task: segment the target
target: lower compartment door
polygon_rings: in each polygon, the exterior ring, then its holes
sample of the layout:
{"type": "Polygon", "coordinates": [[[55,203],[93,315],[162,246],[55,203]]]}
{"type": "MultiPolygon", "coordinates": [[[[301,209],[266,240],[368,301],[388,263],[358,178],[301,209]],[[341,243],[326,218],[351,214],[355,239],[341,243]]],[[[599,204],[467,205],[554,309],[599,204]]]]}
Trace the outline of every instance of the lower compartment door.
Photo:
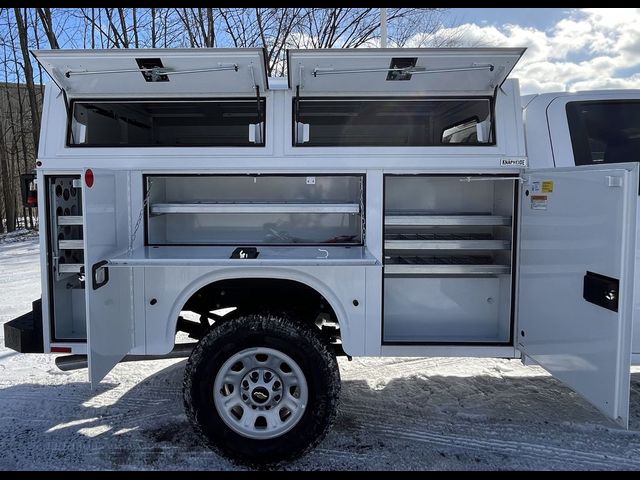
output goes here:
{"type": "Polygon", "coordinates": [[[518,298],[518,349],[622,426],[628,427],[630,376],[630,360],[635,242],[635,216],[638,192],[638,165],[632,163],[526,172],[521,195],[521,235],[518,298]]]}
{"type": "Polygon", "coordinates": [[[109,373],[109,371],[131,350],[133,342],[132,275],[131,268],[122,267],[110,268],[106,260],[127,248],[129,236],[129,173],[125,172],[93,169],[85,171],[82,179],[83,185],[83,199],[85,250],[85,280],[89,378],[93,387],[109,373]]]}

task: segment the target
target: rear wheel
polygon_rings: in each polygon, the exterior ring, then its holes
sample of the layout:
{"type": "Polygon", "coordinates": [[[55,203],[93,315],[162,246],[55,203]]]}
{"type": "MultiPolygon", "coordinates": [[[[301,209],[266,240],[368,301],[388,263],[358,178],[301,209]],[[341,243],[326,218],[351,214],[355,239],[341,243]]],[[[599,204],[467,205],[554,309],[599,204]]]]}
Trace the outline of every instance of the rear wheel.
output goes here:
{"type": "Polygon", "coordinates": [[[322,440],[335,417],[340,386],[339,372],[335,358],[312,327],[285,318],[269,315],[250,315],[229,321],[210,330],[201,340],[192,353],[185,371],[184,396],[186,412],[195,428],[211,448],[233,459],[248,463],[268,464],[291,459],[301,455],[322,440]]]}

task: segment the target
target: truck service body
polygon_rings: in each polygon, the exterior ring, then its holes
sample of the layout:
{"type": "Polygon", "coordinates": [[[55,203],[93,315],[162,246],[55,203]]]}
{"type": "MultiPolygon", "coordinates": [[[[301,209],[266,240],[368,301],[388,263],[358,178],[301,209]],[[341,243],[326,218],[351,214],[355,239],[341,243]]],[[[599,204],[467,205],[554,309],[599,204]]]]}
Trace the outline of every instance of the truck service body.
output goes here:
{"type": "Polygon", "coordinates": [[[517,358],[540,365],[624,428],[628,423],[631,360],[640,360],[639,304],[635,293],[638,184],[637,143],[640,113],[626,112],[601,139],[594,133],[598,102],[638,103],[639,92],[594,92],[520,97],[518,81],[507,77],[525,50],[518,48],[289,50],[287,78],[268,78],[261,49],[137,50],[63,50],[34,52],[53,81],[45,94],[36,181],[40,219],[42,298],[30,313],[5,325],[6,345],[19,351],[67,352],[80,364],[87,360],[90,381],[95,386],[119,361],[191,353],[185,373],[185,406],[193,425],[211,447],[241,461],[267,463],[295,457],[321,440],[334,417],[340,378],[334,356],[456,356],[517,358]],[[176,345],[176,332],[186,332],[198,344],[176,345]],[[581,131],[590,137],[580,148],[581,131]]]}

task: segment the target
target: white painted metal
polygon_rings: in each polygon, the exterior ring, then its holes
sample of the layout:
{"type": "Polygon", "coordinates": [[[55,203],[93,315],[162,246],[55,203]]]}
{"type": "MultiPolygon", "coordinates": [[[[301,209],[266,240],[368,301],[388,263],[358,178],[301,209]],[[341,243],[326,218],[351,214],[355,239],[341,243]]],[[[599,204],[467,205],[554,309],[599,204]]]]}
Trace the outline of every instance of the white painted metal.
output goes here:
{"type": "Polygon", "coordinates": [[[471,343],[475,342],[496,343],[509,343],[509,329],[502,326],[509,324],[509,318],[501,318],[500,311],[501,296],[509,296],[509,292],[502,291],[500,279],[496,277],[464,277],[431,276],[427,277],[385,277],[384,286],[384,308],[383,339],[386,343],[405,342],[471,343]]]}
{"type": "Polygon", "coordinates": [[[59,225],[83,225],[83,217],[81,216],[73,216],[69,215],[67,216],[61,216],[57,217],[58,226],[59,225]]]}
{"type": "Polygon", "coordinates": [[[59,240],[58,243],[58,248],[62,250],[67,250],[84,249],[84,244],[83,240],[59,240]]]}
{"type": "Polygon", "coordinates": [[[326,246],[316,247],[304,246],[292,248],[288,247],[258,247],[259,255],[257,259],[231,259],[230,257],[236,246],[164,246],[162,247],[144,247],[108,258],[110,265],[115,266],[238,266],[301,265],[313,265],[326,266],[345,265],[362,266],[379,264],[375,257],[364,247],[338,247],[326,246]]]}
{"type": "Polygon", "coordinates": [[[131,268],[109,269],[109,280],[105,285],[95,290],[92,284],[92,267],[99,262],[106,260],[111,256],[126,249],[130,232],[130,220],[128,196],[129,182],[129,172],[93,169],[94,183],[90,189],[84,182],[83,191],[83,209],[85,221],[85,237],[86,307],[89,373],[89,378],[93,387],[131,350],[133,342],[133,324],[132,311],[133,297],[131,268]]]}
{"type": "Polygon", "coordinates": [[[510,48],[437,49],[352,49],[330,50],[292,50],[288,52],[289,79],[292,87],[300,87],[301,95],[319,94],[348,95],[384,94],[443,95],[494,95],[496,87],[502,84],[526,49],[510,48]],[[392,59],[397,58],[418,58],[410,80],[388,81],[387,77],[392,59]]]}
{"type": "Polygon", "coordinates": [[[387,240],[385,243],[385,250],[489,250],[510,249],[510,241],[506,240],[387,240]]]}
{"type": "MultiPolygon", "coordinates": [[[[71,98],[119,98],[136,99],[236,96],[253,97],[256,84],[266,99],[265,146],[246,148],[223,147],[161,148],[70,148],[65,145],[66,115],[64,98],[56,88],[46,88],[39,156],[39,187],[44,174],[79,174],[85,167],[103,167],[111,172],[98,172],[95,189],[99,179],[113,174],[115,189],[126,187],[127,192],[117,191],[94,203],[90,197],[88,215],[87,264],[108,258],[110,262],[110,282],[94,292],[90,288],[90,271],[86,265],[91,379],[95,384],[125,353],[160,354],[173,349],[176,318],[187,299],[206,283],[229,278],[280,278],[300,281],[319,291],[337,312],[346,352],[353,355],[444,356],[495,356],[515,358],[521,354],[511,345],[382,345],[382,266],[384,245],[383,174],[519,175],[518,163],[526,158],[517,80],[503,81],[524,50],[520,49],[405,49],[290,52],[290,86],[282,79],[274,79],[268,90],[262,53],[257,50],[227,51],[204,49],[200,50],[116,51],[65,51],[37,54],[71,98]],[[130,256],[124,251],[143,206],[142,175],[199,174],[258,175],[291,172],[302,176],[326,174],[366,174],[364,247],[323,247],[261,248],[260,258],[248,261],[228,259],[234,247],[146,247],[143,227],[139,231],[130,256]],[[298,84],[303,96],[398,96],[495,95],[495,123],[496,145],[431,147],[294,147],[292,140],[292,101],[298,84]],[[142,55],[162,58],[165,67],[172,69],[169,82],[145,82],[134,60],[142,55]],[[393,57],[417,56],[417,68],[409,81],[385,81],[393,57]],[[67,77],[59,73],[75,70],[126,70],[130,72],[73,74],[67,77]],[[237,63],[238,71],[220,68],[237,63]],[[363,73],[344,74],[338,70],[356,70],[363,73]],[[153,306],[148,302],[149,297],[159,300],[153,306]],[[116,213],[127,206],[127,213],[116,213]]],[[[462,275],[446,277],[439,287],[432,281],[427,294],[444,302],[485,302],[476,312],[481,325],[472,325],[475,340],[509,338],[504,329],[510,324],[494,318],[508,318],[510,302],[499,301],[498,309],[479,294],[511,291],[508,261],[492,265],[473,266],[478,288],[471,288],[462,275]]],[[[421,226],[428,226],[429,206],[447,203],[449,219],[433,228],[483,227],[484,231],[509,230],[509,223],[464,225],[464,216],[509,218],[507,194],[486,192],[479,185],[485,181],[447,187],[424,197],[427,205],[414,206],[421,226]]],[[[550,143],[545,108],[539,108],[544,120],[531,138],[527,127],[530,166],[554,166],[552,156],[535,158],[538,137],[542,146],[550,143]]],[[[385,270],[400,286],[411,279],[404,265],[388,265],[385,270]]],[[[419,323],[420,305],[414,306],[414,334],[427,336],[433,333],[419,323]]],[[[459,334],[435,319],[439,336],[450,339],[459,334]]],[[[43,301],[48,302],[47,261],[42,255],[43,301]]],[[[46,347],[50,346],[49,315],[43,308],[46,347]]],[[[472,322],[465,309],[454,308],[450,312],[472,322]]],[[[401,187],[398,194],[407,198],[408,209],[413,192],[401,187]]],[[[402,228],[415,229],[389,216],[388,221],[402,228]]],[[[417,289],[415,297],[423,302],[424,290],[417,289]]],[[[47,231],[40,237],[45,252],[47,231]]],[[[82,351],[81,344],[74,346],[74,353],[82,351]]],[[[579,216],[566,217],[578,224],[579,216]]],[[[562,372],[552,371],[565,382],[562,372]]]]}
{"type": "Polygon", "coordinates": [[[415,265],[387,264],[384,268],[385,275],[401,275],[405,276],[410,275],[498,275],[510,273],[510,266],[497,264],[491,265],[433,265],[415,265]]]}
{"type": "Polygon", "coordinates": [[[270,128],[289,122],[292,117],[292,90],[267,91],[266,126],[266,143],[264,147],[239,148],[225,147],[191,147],[187,149],[179,147],[155,148],[150,156],[150,149],[131,147],[70,148],[65,146],[66,130],[66,111],[63,97],[55,87],[45,89],[47,129],[43,129],[40,158],[46,171],[61,170],[71,171],[88,164],[88,158],[93,166],[106,166],[113,169],[142,170],[146,173],[261,173],[356,173],[393,168],[398,171],[421,173],[517,173],[517,167],[501,166],[501,158],[521,157],[525,155],[521,120],[514,115],[521,113],[516,80],[508,79],[499,90],[495,100],[497,146],[398,147],[378,147],[373,150],[369,147],[325,147],[303,148],[292,146],[291,128],[270,128]]]}
{"type": "Polygon", "coordinates": [[[58,269],[59,273],[80,273],[82,268],[84,267],[84,264],[59,264],[58,269]]]}
{"type": "MultiPolygon", "coordinates": [[[[522,102],[524,110],[525,130],[527,140],[526,144],[531,164],[534,168],[559,167],[570,167],[575,165],[565,106],[570,102],[614,100],[612,101],[640,101],[640,90],[628,90],[613,90],[574,92],[559,92],[523,97],[522,102]]],[[[640,249],[636,249],[635,266],[635,280],[632,351],[640,355],[640,249]]],[[[640,246],[640,206],[637,213],[636,223],[638,227],[636,244],[640,246]]]]}
{"type": "MultiPolygon", "coordinates": [[[[328,267],[324,265],[279,265],[275,262],[268,265],[260,265],[241,260],[246,265],[186,266],[177,264],[170,266],[158,266],[151,268],[144,268],[145,276],[145,298],[157,298],[155,305],[146,302],[146,344],[148,354],[164,354],[170,352],[174,345],[177,318],[184,304],[200,288],[213,282],[231,278],[268,278],[293,280],[307,285],[319,292],[332,307],[336,313],[340,325],[343,347],[349,355],[365,355],[365,332],[372,318],[365,315],[367,298],[365,277],[375,279],[380,283],[382,267],[378,265],[366,265],[356,268],[352,265],[335,265],[328,267]]],[[[380,297],[375,300],[379,306],[380,297]]],[[[369,312],[373,317],[375,312],[369,312]]]]}
{"type": "Polygon", "coordinates": [[[511,225],[511,217],[490,215],[397,215],[385,215],[385,226],[456,226],[469,225],[473,226],[488,225],[511,225]]]}
{"type": "Polygon", "coordinates": [[[637,164],[613,165],[552,169],[528,172],[529,182],[524,185],[521,200],[521,227],[520,270],[518,304],[518,347],[523,353],[583,396],[608,416],[624,427],[628,424],[630,351],[633,298],[633,287],[638,169],[637,164]],[[583,300],[583,277],[588,271],[620,279],[619,312],[613,312],[583,300]],[[553,181],[553,191],[546,194],[544,208],[526,196],[527,186],[536,181],[553,181]],[[623,187],[609,187],[607,176],[621,177],[623,187]]]}
{"type": "Polygon", "coordinates": [[[453,357],[496,358],[520,358],[521,353],[512,346],[475,345],[431,345],[427,346],[419,345],[382,345],[380,352],[380,356],[405,357],[453,357]]]}
{"type": "Polygon", "coordinates": [[[311,213],[360,213],[360,204],[321,204],[291,203],[181,203],[158,203],[151,206],[151,214],[170,214],[211,213],[231,213],[235,214],[246,213],[294,213],[298,214],[311,213]]]}
{"type": "Polygon", "coordinates": [[[97,50],[37,50],[33,53],[58,86],[65,90],[69,98],[142,98],[176,96],[217,96],[232,95],[255,96],[255,85],[263,92],[268,87],[263,49],[119,49],[97,50]],[[135,59],[145,59],[160,58],[170,81],[147,82],[135,59]]]}

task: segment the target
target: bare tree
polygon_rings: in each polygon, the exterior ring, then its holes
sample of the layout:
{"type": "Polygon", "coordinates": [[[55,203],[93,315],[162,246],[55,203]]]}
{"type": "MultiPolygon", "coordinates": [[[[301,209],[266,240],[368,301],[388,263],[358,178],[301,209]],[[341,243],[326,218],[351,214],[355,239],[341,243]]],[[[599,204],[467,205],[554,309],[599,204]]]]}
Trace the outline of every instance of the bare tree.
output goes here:
{"type": "Polygon", "coordinates": [[[14,12],[16,20],[22,58],[22,62],[29,99],[29,103],[31,114],[33,140],[36,151],[38,147],[39,125],[39,115],[33,71],[29,51],[27,26],[21,12],[21,8],[15,8],[14,12]]]}
{"type": "MultiPolygon", "coordinates": [[[[290,48],[354,48],[379,46],[381,12],[375,8],[168,8],[161,7],[141,8],[88,8],[0,8],[0,43],[3,53],[0,57],[0,87],[5,89],[0,110],[0,183],[3,216],[12,229],[16,224],[17,188],[16,174],[29,170],[37,152],[42,94],[43,73],[40,66],[32,65],[29,50],[47,45],[51,48],[166,48],[179,47],[210,48],[215,47],[264,48],[268,73],[272,77],[286,74],[286,50],[290,48]]],[[[389,45],[398,47],[451,46],[460,43],[460,36],[454,29],[441,29],[444,10],[432,8],[388,8],[387,12],[389,45]]]]}
{"type": "Polygon", "coordinates": [[[40,19],[51,48],[54,49],[60,49],[58,42],[53,26],[52,14],[50,8],[37,8],[36,10],[40,19]]]}

